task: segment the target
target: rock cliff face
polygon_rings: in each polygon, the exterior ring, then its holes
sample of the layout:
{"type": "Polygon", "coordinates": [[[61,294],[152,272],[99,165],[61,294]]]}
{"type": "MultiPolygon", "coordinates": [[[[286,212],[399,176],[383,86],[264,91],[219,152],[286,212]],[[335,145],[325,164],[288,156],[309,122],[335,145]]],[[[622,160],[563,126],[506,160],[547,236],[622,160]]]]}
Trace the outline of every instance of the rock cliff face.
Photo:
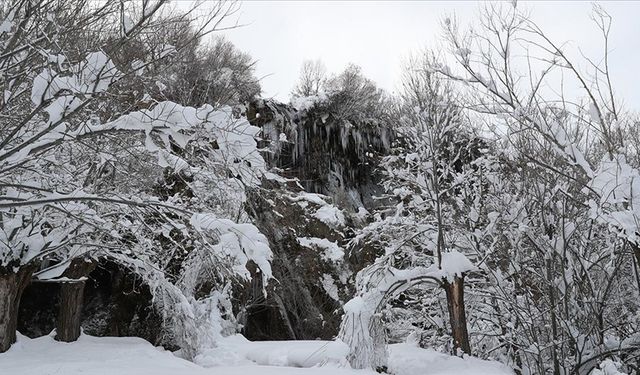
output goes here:
{"type": "Polygon", "coordinates": [[[392,138],[390,129],[374,123],[353,124],[331,113],[321,104],[302,110],[273,101],[261,100],[249,104],[247,116],[252,124],[263,129],[262,145],[266,161],[286,179],[265,181],[262,190],[251,195],[250,213],[258,227],[269,239],[274,255],[272,267],[275,279],[268,287],[266,298],[257,288],[254,296],[245,296],[245,306],[242,312],[245,335],[251,339],[300,339],[331,338],[337,334],[342,314],[342,306],[353,294],[353,276],[363,265],[362,260],[349,256],[346,246],[352,234],[362,224],[368,210],[378,203],[373,197],[381,192],[380,178],[376,170],[379,160],[387,151],[392,138]],[[329,220],[319,213],[334,212],[337,219],[329,220]],[[325,255],[332,251],[341,255],[332,257],[325,255]]]}
{"type": "Polygon", "coordinates": [[[372,196],[380,192],[379,179],[376,169],[380,157],[387,152],[394,136],[389,126],[373,120],[357,124],[330,112],[330,107],[320,102],[300,110],[287,105],[268,100],[258,100],[248,105],[247,116],[252,124],[263,129],[263,145],[268,151],[265,157],[272,167],[279,168],[284,176],[297,178],[305,191],[331,196],[337,204],[346,209],[357,212],[359,207],[369,208],[375,205],[372,196]]]}
{"type": "Polygon", "coordinates": [[[346,220],[340,210],[318,196],[301,191],[297,193],[278,188],[251,195],[251,214],[256,218],[255,223],[268,238],[274,255],[272,270],[274,277],[267,286],[265,296],[260,285],[243,289],[253,291],[245,297],[246,302],[240,314],[240,321],[244,326],[243,332],[249,339],[303,339],[330,338],[336,333],[340,322],[341,306],[353,292],[346,283],[353,273],[351,265],[346,261],[344,250],[346,220]]]}

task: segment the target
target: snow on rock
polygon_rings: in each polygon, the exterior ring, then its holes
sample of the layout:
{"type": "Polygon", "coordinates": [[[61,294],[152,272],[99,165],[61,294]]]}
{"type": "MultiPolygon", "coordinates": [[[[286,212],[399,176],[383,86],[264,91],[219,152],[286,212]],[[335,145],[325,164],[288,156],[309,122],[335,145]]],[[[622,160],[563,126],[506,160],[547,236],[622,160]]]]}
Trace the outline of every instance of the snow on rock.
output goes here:
{"type": "Polygon", "coordinates": [[[340,302],[340,298],[338,292],[338,288],[334,281],[334,280],[331,275],[327,274],[323,274],[322,279],[321,277],[320,281],[326,293],[333,299],[340,302]]]}
{"type": "Polygon", "coordinates": [[[337,227],[345,225],[345,219],[344,215],[340,210],[340,209],[332,205],[325,205],[317,210],[312,216],[330,226],[337,227]]]}
{"type": "Polygon", "coordinates": [[[324,93],[319,93],[318,95],[314,95],[306,97],[301,97],[295,96],[291,98],[291,103],[292,107],[299,111],[306,111],[314,107],[319,104],[327,102],[328,96],[324,93]]]}
{"type": "Polygon", "coordinates": [[[291,200],[298,203],[302,208],[307,207],[309,202],[318,205],[323,206],[328,204],[321,195],[312,193],[301,192],[296,196],[291,198],[291,200]]]}
{"type": "Polygon", "coordinates": [[[322,250],[321,258],[326,261],[335,262],[341,262],[344,257],[344,250],[335,243],[326,239],[319,238],[313,237],[298,237],[297,239],[300,244],[305,247],[312,248],[318,248],[322,250]]]}
{"type": "Polygon", "coordinates": [[[289,198],[303,208],[309,207],[309,203],[320,206],[312,215],[315,218],[331,227],[341,227],[345,225],[345,217],[342,211],[337,207],[328,203],[325,199],[326,197],[318,194],[302,192],[294,196],[289,198]]]}

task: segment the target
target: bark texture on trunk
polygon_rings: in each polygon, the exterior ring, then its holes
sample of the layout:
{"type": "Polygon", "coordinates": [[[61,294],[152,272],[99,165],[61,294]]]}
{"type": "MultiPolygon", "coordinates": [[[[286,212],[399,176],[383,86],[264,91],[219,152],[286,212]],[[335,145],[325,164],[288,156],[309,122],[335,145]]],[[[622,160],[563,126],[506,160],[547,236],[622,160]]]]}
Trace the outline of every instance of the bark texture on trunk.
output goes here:
{"type": "Polygon", "coordinates": [[[7,351],[16,340],[16,335],[18,312],[21,297],[24,290],[29,283],[32,275],[36,268],[34,265],[25,265],[19,268],[17,272],[0,272],[0,353],[7,351]]]}
{"type": "Polygon", "coordinates": [[[455,352],[459,349],[468,354],[471,354],[464,301],[464,277],[458,277],[456,276],[452,282],[444,279],[443,286],[446,293],[449,316],[455,352]]]}
{"type": "MultiPolygon", "coordinates": [[[[56,340],[66,342],[72,342],[77,340],[81,332],[81,317],[83,306],[83,300],[85,281],[81,280],[80,281],[66,282],[61,283],[59,313],[58,313],[56,329],[56,340]]],[[[63,274],[63,277],[71,279],[79,279],[86,276],[95,268],[96,264],[89,259],[83,258],[77,258],[72,260],[70,265],[63,274]]]]}

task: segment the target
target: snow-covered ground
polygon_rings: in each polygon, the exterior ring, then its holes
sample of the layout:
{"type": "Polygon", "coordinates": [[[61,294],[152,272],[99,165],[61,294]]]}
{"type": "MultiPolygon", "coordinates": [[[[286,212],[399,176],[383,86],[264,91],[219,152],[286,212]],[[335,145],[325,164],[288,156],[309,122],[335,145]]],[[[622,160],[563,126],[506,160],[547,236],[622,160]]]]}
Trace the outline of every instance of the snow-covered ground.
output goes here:
{"type": "MultiPolygon", "coordinates": [[[[170,352],[153,346],[141,338],[94,337],[83,335],[76,343],[61,343],[48,336],[32,339],[20,336],[17,343],[6,353],[0,355],[0,367],[2,375],[105,375],[109,374],[130,375],[374,375],[373,371],[349,369],[342,366],[344,360],[340,358],[345,349],[342,344],[324,341],[286,341],[250,342],[240,336],[229,338],[218,348],[205,353],[197,358],[196,364],[177,357],[170,352]]],[[[484,361],[473,358],[461,359],[429,350],[421,349],[409,344],[390,345],[389,371],[397,375],[512,375],[511,371],[499,363],[484,361]]]]}

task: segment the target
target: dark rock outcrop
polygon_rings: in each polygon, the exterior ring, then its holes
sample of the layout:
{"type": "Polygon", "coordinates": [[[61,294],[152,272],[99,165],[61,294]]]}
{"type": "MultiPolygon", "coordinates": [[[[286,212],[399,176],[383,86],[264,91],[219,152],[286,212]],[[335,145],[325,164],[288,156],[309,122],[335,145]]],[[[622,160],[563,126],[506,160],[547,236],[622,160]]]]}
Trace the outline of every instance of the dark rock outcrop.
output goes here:
{"type": "Polygon", "coordinates": [[[247,117],[252,124],[263,129],[261,146],[266,150],[264,156],[271,167],[278,168],[285,177],[297,178],[305,191],[331,196],[337,204],[344,208],[357,212],[359,207],[371,208],[377,204],[371,197],[381,194],[382,190],[379,185],[381,178],[377,169],[380,160],[388,151],[394,136],[391,127],[379,121],[371,120],[367,122],[355,123],[331,113],[327,105],[319,103],[307,109],[299,111],[290,106],[268,100],[259,100],[248,104],[247,117]]]}

